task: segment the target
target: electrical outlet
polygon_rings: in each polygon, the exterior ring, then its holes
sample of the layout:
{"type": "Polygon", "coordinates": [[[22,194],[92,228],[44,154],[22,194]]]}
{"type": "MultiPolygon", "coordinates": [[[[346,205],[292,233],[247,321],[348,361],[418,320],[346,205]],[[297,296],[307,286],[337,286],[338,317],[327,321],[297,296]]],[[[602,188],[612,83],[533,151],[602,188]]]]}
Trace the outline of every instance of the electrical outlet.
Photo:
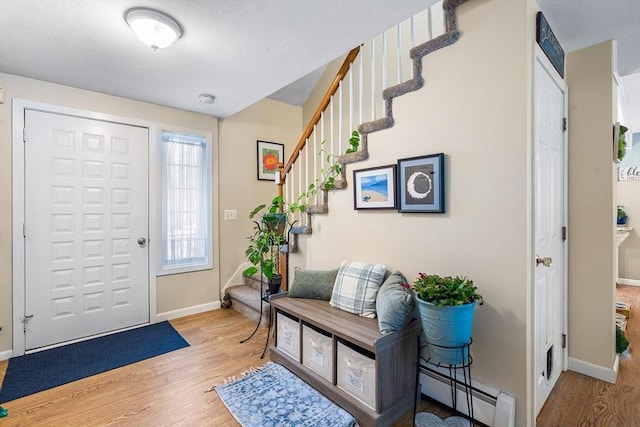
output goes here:
{"type": "Polygon", "coordinates": [[[227,220],[237,220],[237,210],[225,210],[224,213],[224,219],[227,220]]]}

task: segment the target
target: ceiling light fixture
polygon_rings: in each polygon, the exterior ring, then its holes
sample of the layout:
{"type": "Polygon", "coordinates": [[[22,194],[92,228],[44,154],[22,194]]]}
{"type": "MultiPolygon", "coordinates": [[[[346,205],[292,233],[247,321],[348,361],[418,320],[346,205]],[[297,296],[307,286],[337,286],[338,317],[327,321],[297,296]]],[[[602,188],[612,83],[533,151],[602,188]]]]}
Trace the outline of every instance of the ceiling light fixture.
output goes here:
{"type": "Polygon", "coordinates": [[[205,93],[199,95],[199,101],[202,103],[206,104],[210,104],[214,103],[215,98],[213,95],[205,93]]]}
{"type": "Polygon", "coordinates": [[[171,17],[161,12],[152,9],[144,8],[133,8],[125,11],[125,19],[128,24],[143,43],[151,47],[154,51],[160,48],[166,48],[182,36],[182,29],[178,23],[171,17]]]}

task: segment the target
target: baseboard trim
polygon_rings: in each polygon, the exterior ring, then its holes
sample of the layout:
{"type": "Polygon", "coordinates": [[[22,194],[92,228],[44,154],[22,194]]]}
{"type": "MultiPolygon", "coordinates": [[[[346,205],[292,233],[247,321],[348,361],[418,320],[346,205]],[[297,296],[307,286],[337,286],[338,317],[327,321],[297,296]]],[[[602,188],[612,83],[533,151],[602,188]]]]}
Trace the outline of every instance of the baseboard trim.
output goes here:
{"type": "Polygon", "coordinates": [[[181,309],[166,312],[157,314],[157,322],[165,321],[200,313],[217,309],[221,308],[221,301],[215,301],[209,303],[188,307],[181,309]]]}
{"type": "Polygon", "coordinates": [[[13,350],[8,350],[4,351],[0,351],[0,361],[6,360],[11,358],[12,356],[13,358],[13,350]]]}
{"type": "Polygon", "coordinates": [[[577,359],[573,358],[568,358],[568,370],[576,372],[614,384],[616,383],[619,358],[616,354],[612,368],[607,368],[577,359]]]}
{"type": "Polygon", "coordinates": [[[622,278],[618,278],[616,283],[623,285],[638,286],[640,287],[640,280],[630,279],[622,278]]]}

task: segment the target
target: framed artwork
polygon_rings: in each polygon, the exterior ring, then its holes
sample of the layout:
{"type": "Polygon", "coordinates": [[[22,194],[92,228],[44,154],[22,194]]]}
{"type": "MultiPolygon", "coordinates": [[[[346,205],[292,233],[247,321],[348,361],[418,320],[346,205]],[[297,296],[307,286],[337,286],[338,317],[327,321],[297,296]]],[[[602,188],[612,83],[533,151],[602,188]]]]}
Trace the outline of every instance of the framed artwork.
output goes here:
{"type": "Polygon", "coordinates": [[[284,144],[258,140],[257,143],[257,179],[262,180],[275,181],[278,170],[278,165],[284,162],[284,144]]]}
{"type": "Polygon", "coordinates": [[[420,212],[445,213],[444,181],[445,177],[444,170],[444,153],[401,159],[398,160],[398,191],[399,205],[398,210],[401,212],[420,212]]]}
{"type": "Polygon", "coordinates": [[[354,170],[353,174],[354,180],[354,209],[396,209],[396,165],[389,165],[378,167],[358,170],[354,170]]]}

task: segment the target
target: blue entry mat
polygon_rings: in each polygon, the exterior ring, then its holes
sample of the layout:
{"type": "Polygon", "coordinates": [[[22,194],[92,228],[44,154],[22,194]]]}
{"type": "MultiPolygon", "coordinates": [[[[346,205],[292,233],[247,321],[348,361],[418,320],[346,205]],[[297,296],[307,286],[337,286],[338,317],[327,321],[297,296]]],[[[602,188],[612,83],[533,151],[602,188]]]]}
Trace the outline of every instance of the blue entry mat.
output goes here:
{"type": "Polygon", "coordinates": [[[6,402],[123,366],[189,346],[188,342],[166,321],[162,322],[51,349],[12,358],[9,361],[3,383],[0,389],[0,403],[6,402]]]}
{"type": "Polygon", "coordinates": [[[332,402],[281,365],[269,362],[262,367],[255,369],[240,379],[232,381],[214,388],[225,405],[237,421],[244,427],[262,427],[267,426],[290,427],[351,427],[356,425],[356,419],[343,409],[332,402]]]}

